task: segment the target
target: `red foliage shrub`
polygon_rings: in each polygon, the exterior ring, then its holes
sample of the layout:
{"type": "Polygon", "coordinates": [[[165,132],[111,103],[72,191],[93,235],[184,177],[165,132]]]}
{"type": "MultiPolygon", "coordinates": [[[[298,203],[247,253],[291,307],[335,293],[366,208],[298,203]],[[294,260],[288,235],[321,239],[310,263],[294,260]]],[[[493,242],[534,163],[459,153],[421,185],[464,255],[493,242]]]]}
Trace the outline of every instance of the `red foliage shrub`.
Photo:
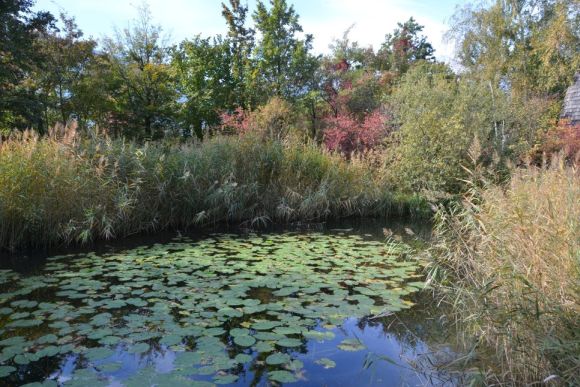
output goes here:
{"type": "Polygon", "coordinates": [[[553,128],[546,133],[544,139],[541,149],[541,153],[550,156],[556,153],[563,152],[563,156],[568,160],[573,160],[580,155],[580,123],[572,124],[562,120],[558,125],[553,128]]]}
{"type": "Polygon", "coordinates": [[[340,113],[335,117],[329,117],[325,119],[326,128],[324,132],[324,142],[327,148],[332,151],[338,151],[348,157],[354,153],[363,153],[378,146],[387,134],[386,122],[388,117],[376,110],[363,117],[363,120],[357,120],[354,116],[340,113]]]}
{"type": "Polygon", "coordinates": [[[248,132],[251,128],[251,124],[250,113],[238,106],[233,112],[222,112],[220,115],[221,123],[221,127],[222,131],[227,133],[244,134],[248,132]]]}

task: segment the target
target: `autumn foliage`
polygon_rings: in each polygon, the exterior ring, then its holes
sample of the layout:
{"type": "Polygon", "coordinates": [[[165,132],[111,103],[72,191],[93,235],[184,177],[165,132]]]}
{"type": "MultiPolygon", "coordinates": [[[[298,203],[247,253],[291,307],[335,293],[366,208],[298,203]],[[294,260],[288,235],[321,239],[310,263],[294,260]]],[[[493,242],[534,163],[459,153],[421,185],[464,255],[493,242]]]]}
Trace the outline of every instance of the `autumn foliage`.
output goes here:
{"type": "Polygon", "coordinates": [[[324,132],[324,143],[329,150],[339,152],[348,157],[354,153],[363,153],[380,145],[382,141],[388,133],[386,124],[388,117],[380,112],[378,109],[362,117],[362,120],[357,119],[351,114],[340,113],[336,116],[329,117],[325,119],[326,129],[324,132]]]}

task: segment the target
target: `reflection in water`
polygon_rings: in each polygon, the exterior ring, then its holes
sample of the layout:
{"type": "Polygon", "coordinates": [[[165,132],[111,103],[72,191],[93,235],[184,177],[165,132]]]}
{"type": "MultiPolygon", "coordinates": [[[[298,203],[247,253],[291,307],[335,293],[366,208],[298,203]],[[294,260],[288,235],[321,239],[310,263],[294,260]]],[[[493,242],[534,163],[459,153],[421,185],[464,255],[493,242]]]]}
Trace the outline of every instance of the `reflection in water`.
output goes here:
{"type": "Polygon", "coordinates": [[[0,271],[0,329],[1,333],[0,383],[11,385],[47,380],[68,385],[168,385],[262,385],[291,383],[302,386],[364,386],[446,384],[461,384],[460,375],[450,375],[437,367],[438,358],[454,352],[434,345],[444,331],[437,320],[430,317],[429,300],[409,310],[420,286],[418,272],[420,265],[406,246],[398,243],[377,242],[377,227],[370,236],[368,231],[349,231],[344,227],[331,233],[275,233],[240,236],[220,233],[193,241],[187,238],[125,249],[113,249],[104,254],[86,253],[73,257],[54,257],[33,273],[14,278],[14,271],[0,271]]]}

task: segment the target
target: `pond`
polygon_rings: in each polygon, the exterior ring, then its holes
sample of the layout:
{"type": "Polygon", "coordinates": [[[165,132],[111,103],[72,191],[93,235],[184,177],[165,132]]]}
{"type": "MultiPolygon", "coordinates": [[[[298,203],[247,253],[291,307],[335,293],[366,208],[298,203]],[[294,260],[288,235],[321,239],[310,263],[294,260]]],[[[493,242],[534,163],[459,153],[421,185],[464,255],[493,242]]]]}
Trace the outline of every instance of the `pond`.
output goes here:
{"type": "Polygon", "coordinates": [[[384,238],[382,226],[364,227],[240,234],[228,232],[195,237],[179,235],[148,240],[139,246],[116,246],[81,252],[48,256],[35,266],[26,261],[26,266],[0,270],[0,385],[89,386],[207,386],[218,385],[257,386],[280,385],[315,386],[458,385],[462,376],[447,374],[437,366],[441,356],[453,356],[451,349],[442,343],[440,325],[425,311],[431,307],[430,300],[423,300],[419,310],[414,305],[424,284],[420,272],[422,264],[415,249],[400,241],[384,238]]]}

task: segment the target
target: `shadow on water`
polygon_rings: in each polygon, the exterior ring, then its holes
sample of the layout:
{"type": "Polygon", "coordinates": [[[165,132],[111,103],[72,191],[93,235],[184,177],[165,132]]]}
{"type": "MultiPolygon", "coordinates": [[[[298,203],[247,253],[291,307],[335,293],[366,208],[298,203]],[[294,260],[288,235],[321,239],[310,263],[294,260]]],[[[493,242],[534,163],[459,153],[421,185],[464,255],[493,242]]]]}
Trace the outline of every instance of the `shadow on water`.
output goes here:
{"type": "Polygon", "coordinates": [[[169,233],[95,245],[90,248],[52,252],[11,259],[12,270],[3,270],[0,279],[0,385],[20,385],[33,382],[52,381],[60,385],[161,386],[223,384],[241,386],[293,385],[300,386],[381,386],[464,385],[464,375],[447,370],[444,365],[457,356],[449,344],[454,339],[442,312],[435,306],[427,291],[420,292],[419,263],[407,261],[410,250],[397,243],[385,243],[385,234],[418,246],[429,242],[430,227],[402,222],[344,222],[327,224],[297,224],[292,227],[251,233],[247,230],[229,229],[198,236],[169,233]],[[65,252],[71,257],[49,258],[65,252]]]}

